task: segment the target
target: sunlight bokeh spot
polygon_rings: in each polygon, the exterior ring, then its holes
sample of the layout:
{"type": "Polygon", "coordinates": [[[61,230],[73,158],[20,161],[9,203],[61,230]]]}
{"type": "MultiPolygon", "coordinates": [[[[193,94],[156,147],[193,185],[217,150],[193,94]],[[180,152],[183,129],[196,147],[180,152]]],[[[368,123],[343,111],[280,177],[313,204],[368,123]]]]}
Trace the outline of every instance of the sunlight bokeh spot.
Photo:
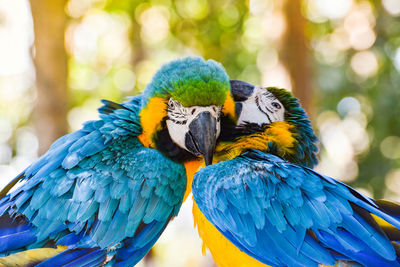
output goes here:
{"type": "Polygon", "coordinates": [[[400,157],[400,137],[398,136],[388,136],[381,142],[380,147],[381,152],[386,158],[391,159],[399,159],[400,157]]]}
{"type": "Polygon", "coordinates": [[[11,136],[13,131],[11,122],[8,120],[4,118],[0,118],[0,144],[3,143],[7,142],[10,138],[11,136]]]}
{"type": "Polygon", "coordinates": [[[98,114],[96,108],[100,107],[100,103],[98,102],[97,106],[91,105],[85,105],[71,109],[68,113],[68,122],[70,127],[72,131],[76,131],[80,129],[81,128],[83,123],[90,120],[94,120],[98,118],[98,114]]]}
{"type": "Polygon", "coordinates": [[[10,146],[6,144],[0,144],[0,164],[7,164],[11,161],[12,157],[12,151],[10,146]]]}
{"type": "Polygon", "coordinates": [[[350,116],[348,117],[347,117],[342,121],[341,126],[344,132],[351,143],[354,150],[354,154],[356,155],[360,154],[364,152],[368,149],[370,144],[370,140],[367,132],[362,123],[354,117],[350,116]]]}
{"type": "Polygon", "coordinates": [[[113,81],[115,85],[118,89],[122,91],[127,92],[131,91],[134,87],[136,83],[136,76],[134,72],[131,69],[127,68],[122,68],[115,73],[113,77],[113,81]]]}
{"type": "Polygon", "coordinates": [[[34,129],[30,127],[22,127],[17,130],[16,134],[17,138],[16,151],[17,155],[24,158],[29,160],[33,160],[36,159],[38,151],[39,145],[38,138],[36,137],[34,129]]]}
{"type": "Polygon", "coordinates": [[[169,33],[169,13],[168,9],[162,7],[154,6],[143,12],[140,16],[140,22],[142,26],[142,32],[141,32],[143,40],[150,43],[156,43],[166,38],[169,33]]]}
{"type": "Polygon", "coordinates": [[[398,48],[397,48],[393,58],[394,65],[398,72],[400,73],[400,47],[398,48]]]}
{"type": "Polygon", "coordinates": [[[385,178],[385,182],[387,189],[386,195],[385,197],[392,199],[394,199],[396,201],[400,201],[400,168],[395,168],[397,169],[393,169],[386,174],[385,178]]]}
{"type": "Polygon", "coordinates": [[[349,41],[352,47],[357,50],[364,50],[370,48],[374,43],[376,39],[376,34],[373,29],[375,25],[375,18],[371,10],[371,6],[364,2],[361,2],[359,5],[355,6],[352,10],[346,17],[344,21],[344,27],[349,37],[349,41]]]}
{"type": "Polygon", "coordinates": [[[315,5],[319,13],[324,16],[330,19],[339,19],[345,16],[350,9],[352,5],[352,0],[337,0],[333,1],[329,0],[313,0],[315,1],[315,5]]]}
{"type": "Polygon", "coordinates": [[[356,98],[352,97],[345,97],[338,103],[337,108],[337,109],[340,115],[344,116],[348,114],[349,113],[356,113],[360,112],[361,106],[359,102],[356,98]]]}
{"type": "Polygon", "coordinates": [[[342,27],[338,27],[330,36],[330,40],[335,48],[339,50],[345,50],[349,49],[351,45],[350,44],[349,35],[346,30],[342,27]]]}
{"type": "Polygon", "coordinates": [[[249,10],[252,15],[264,16],[273,9],[274,1],[268,0],[250,0],[249,3],[249,10]]]}
{"type": "Polygon", "coordinates": [[[400,1],[398,0],[382,0],[382,3],[384,8],[387,12],[393,16],[399,16],[400,14],[400,1]]]}
{"type": "Polygon", "coordinates": [[[257,66],[261,73],[262,72],[266,72],[277,65],[279,61],[278,56],[278,54],[276,50],[272,48],[263,48],[257,55],[257,66]]]}
{"type": "Polygon", "coordinates": [[[244,25],[244,32],[242,36],[242,40],[243,46],[247,48],[249,52],[250,51],[254,51],[256,50],[266,42],[266,36],[264,28],[262,26],[262,18],[258,17],[252,17],[248,19],[247,19],[244,25]]]}
{"type": "Polygon", "coordinates": [[[378,61],[376,55],[371,51],[364,51],[360,52],[356,52],[351,59],[351,66],[354,72],[360,76],[363,77],[368,77],[372,76],[376,74],[378,70],[378,61]]]}
{"type": "Polygon", "coordinates": [[[239,13],[236,7],[234,6],[228,6],[226,9],[225,7],[219,16],[218,19],[219,24],[225,27],[230,27],[234,25],[238,22],[239,17],[239,13]]]}
{"type": "Polygon", "coordinates": [[[1,21],[0,28],[0,75],[10,75],[25,71],[30,71],[31,65],[30,52],[29,48],[33,42],[33,26],[29,8],[26,0],[14,1],[0,0],[0,17],[1,21]]]}
{"type": "Polygon", "coordinates": [[[277,41],[282,37],[286,30],[287,25],[286,24],[286,19],[283,13],[281,12],[273,12],[271,15],[267,16],[266,15],[263,19],[262,25],[266,36],[271,39],[277,41]]]}
{"type": "Polygon", "coordinates": [[[208,0],[179,0],[177,1],[176,2],[176,6],[180,15],[183,17],[187,18],[191,18],[196,20],[200,20],[205,18],[208,15],[209,11],[209,5],[207,1],[208,0]]]}
{"type": "Polygon", "coordinates": [[[273,86],[283,88],[290,91],[292,90],[292,86],[290,78],[290,76],[287,70],[282,64],[278,62],[275,66],[269,69],[262,72],[261,80],[261,84],[264,85],[273,86]]]}

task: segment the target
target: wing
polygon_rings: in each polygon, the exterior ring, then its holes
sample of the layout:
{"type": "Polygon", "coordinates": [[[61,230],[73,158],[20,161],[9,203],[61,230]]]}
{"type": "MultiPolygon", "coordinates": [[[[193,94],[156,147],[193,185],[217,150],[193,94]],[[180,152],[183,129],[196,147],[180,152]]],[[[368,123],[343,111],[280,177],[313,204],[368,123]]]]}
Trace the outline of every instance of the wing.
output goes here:
{"type": "MultiPolygon", "coordinates": [[[[0,226],[0,253],[7,254],[20,250],[46,246],[50,244],[65,245],[69,248],[59,260],[77,257],[76,253],[85,258],[92,254],[92,261],[106,250],[122,248],[129,242],[131,253],[148,251],[164,229],[171,217],[176,215],[180,207],[186,186],[185,170],[183,166],[170,160],[157,151],[143,146],[136,137],[142,131],[138,122],[139,98],[135,98],[123,105],[105,101],[105,106],[101,108],[101,120],[85,124],[82,130],[63,137],[54,143],[47,153],[24,171],[22,179],[26,179],[25,183],[0,201],[0,211],[4,218],[10,219],[0,226]],[[97,248],[97,250],[81,250],[78,254],[74,249],[83,248],[97,248]]],[[[57,261],[57,266],[66,262],[57,261]]],[[[54,266],[54,259],[49,265],[54,266]]]]}
{"type": "Polygon", "coordinates": [[[211,223],[228,239],[240,249],[265,264],[276,266],[318,266],[318,263],[326,265],[334,265],[337,260],[353,260],[368,266],[398,266],[394,247],[383,231],[370,215],[374,214],[400,229],[400,220],[385,213],[370,199],[334,179],[320,175],[310,169],[287,162],[275,156],[257,151],[250,151],[234,159],[203,168],[196,174],[193,184],[193,196],[200,209],[211,223]]]}
{"type": "Polygon", "coordinates": [[[82,129],[64,136],[55,141],[46,153],[15,178],[0,191],[0,198],[2,198],[21,180],[25,180],[37,176],[45,176],[55,169],[61,166],[65,168],[69,168],[84,158],[92,155],[100,151],[109,145],[109,141],[125,135],[136,136],[142,133],[142,129],[139,122],[139,115],[142,96],[138,95],[121,104],[116,103],[106,100],[102,100],[103,105],[99,110],[101,120],[95,121],[89,121],[84,124],[82,129]]]}

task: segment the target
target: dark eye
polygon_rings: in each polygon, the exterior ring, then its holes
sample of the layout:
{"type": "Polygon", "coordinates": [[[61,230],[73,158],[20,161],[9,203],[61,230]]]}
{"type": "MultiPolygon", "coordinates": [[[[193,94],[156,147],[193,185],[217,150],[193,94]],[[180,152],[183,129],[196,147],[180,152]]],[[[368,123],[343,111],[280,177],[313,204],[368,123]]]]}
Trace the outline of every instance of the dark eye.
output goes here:
{"type": "Polygon", "coordinates": [[[191,114],[193,115],[195,113],[196,109],[194,109],[196,108],[192,109],[191,114]]]}
{"type": "Polygon", "coordinates": [[[274,108],[279,109],[281,109],[281,105],[277,102],[272,102],[271,104],[274,108]]]}

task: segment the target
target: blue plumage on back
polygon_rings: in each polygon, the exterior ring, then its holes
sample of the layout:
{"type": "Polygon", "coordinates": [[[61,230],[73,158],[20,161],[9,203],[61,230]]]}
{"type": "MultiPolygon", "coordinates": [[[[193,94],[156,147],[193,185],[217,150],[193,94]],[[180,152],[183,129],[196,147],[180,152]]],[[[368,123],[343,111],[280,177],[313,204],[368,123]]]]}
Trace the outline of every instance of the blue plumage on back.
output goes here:
{"type": "Polygon", "coordinates": [[[395,248],[383,230],[375,223],[370,214],[377,215],[400,230],[400,219],[387,213],[378,207],[373,200],[363,196],[351,188],[336,180],[319,174],[308,168],[288,162],[276,156],[255,150],[250,150],[239,157],[201,169],[195,176],[193,184],[193,196],[200,209],[211,223],[227,238],[240,249],[261,262],[274,266],[303,266],[334,265],[337,260],[348,260],[355,261],[367,266],[400,266],[395,248]]]}

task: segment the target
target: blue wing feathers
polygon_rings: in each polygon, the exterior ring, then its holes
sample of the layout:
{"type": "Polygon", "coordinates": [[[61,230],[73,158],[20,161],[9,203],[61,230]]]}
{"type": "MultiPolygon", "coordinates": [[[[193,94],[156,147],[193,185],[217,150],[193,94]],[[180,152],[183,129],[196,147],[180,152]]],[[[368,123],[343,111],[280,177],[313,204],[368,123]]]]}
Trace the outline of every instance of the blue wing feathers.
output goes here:
{"type": "MultiPolygon", "coordinates": [[[[70,249],[44,262],[42,266],[55,266],[66,263],[83,265],[100,264],[104,253],[117,244],[123,247],[135,244],[128,249],[134,257],[126,257],[127,262],[138,262],[154,244],[172,216],[175,216],[181,205],[186,187],[186,172],[184,166],[165,157],[156,150],[144,147],[136,137],[142,130],[139,122],[140,96],[121,104],[105,101],[100,111],[100,120],[85,123],[82,130],[65,136],[56,141],[47,153],[23,172],[25,183],[0,201],[0,216],[23,216],[29,222],[25,228],[13,226],[15,236],[11,239],[10,235],[3,235],[0,223],[0,247],[5,255],[24,249],[40,247],[50,240],[76,249],[70,249]],[[90,248],[98,246],[96,250],[81,250],[83,246],[90,248]]],[[[124,262],[115,251],[116,262],[124,262]]]]}
{"type": "MultiPolygon", "coordinates": [[[[51,258],[35,266],[39,267],[43,267],[62,266],[81,266],[83,265],[79,265],[80,260],[86,256],[86,255],[90,255],[93,252],[97,250],[95,249],[69,249],[67,250],[62,252],[54,257],[51,258]]],[[[97,256],[99,255],[94,255],[97,256]]]]}
{"type": "Polygon", "coordinates": [[[393,245],[382,231],[371,225],[351,205],[355,205],[382,218],[400,229],[400,219],[392,216],[379,209],[375,203],[342,183],[316,173],[310,169],[287,162],[275,156],[257,151],[250,151],[234,159],[203,168],[195,176],[193,183],[193,196],[200,209],[210,222],[214,224],[220,232],[239,248],[251,256],[266,264],[277,266],[317,266],[318,264],[333,265],[337,259],[353,260],[366,265],[380,264],[384,266],[400,266],[393,245]]]}

